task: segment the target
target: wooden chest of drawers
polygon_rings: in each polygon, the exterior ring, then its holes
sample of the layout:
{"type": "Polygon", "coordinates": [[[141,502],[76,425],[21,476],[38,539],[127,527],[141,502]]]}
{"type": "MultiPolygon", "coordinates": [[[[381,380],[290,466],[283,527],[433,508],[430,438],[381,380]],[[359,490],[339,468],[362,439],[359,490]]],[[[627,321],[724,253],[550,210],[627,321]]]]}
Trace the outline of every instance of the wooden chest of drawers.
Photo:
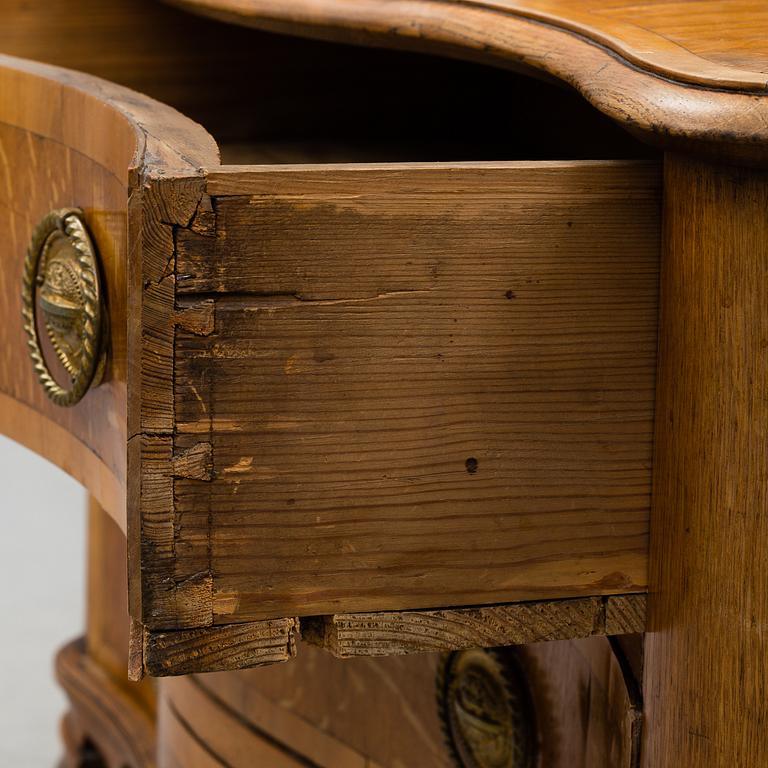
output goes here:
{"type": "MultiPolygon", "coordinates": [[[[648,588],[654,601],[646,659],[646,713],[654,730],[644,759],[717,760],[768,751],[750,735],[741,747],[718,734],[710,748],[670,735],[674,716],[690,725],[701,672],[713,652],[746,664],[738,649],[759,647],[762,507],[764,221],[766,140],[765,61],[718,10],[691,3],[730,43],[691,29],[676,9],[637,9],[563,2],[290,2],[215,0],[99,4],[80,0],[77,8],[10,2],[0,61],[0,219],[6,235],[0,284],[0,429],[76,476],[121,531],[108,546],[128,574],[98,611],[130,626],[130,677],[226,672],[307,656],[306,678],[343,679],[344,673],[310,644],[342,657],[430,652],[430,680],[446,652],[562,640],[561,659],[600,658],[583,676],[618,704],[601,722],[634,722],[641,708],[631,691],[641,673],[604,637],[643,631],[648,588]],[[690,651],[698,673],[669,672],[690,651]],[[710,644],[706,621],[731,639],[710,644]],[[749,627],[733,629],[730,616],[751,617],[749,627]]],[[[217,688],[194,678],[162,686],[160,720],[178,731],[189,695],[205,711],[254,674],[236,673],[217,688]]],[[[404,765],[402,756],[357,746],[349,764],[404,765]]],[[[625,728],[615,765],[639,760],[638,729],[625,728]]],[[[556,706],[574,740],[576,697],[562,689],[556,706]]],[[[713,702],[725,702],[730,661],[704,687],[713,702]]],[[[603,737],[579,751],[587,765],[616,750],[603,737]]],[[[732,13],[759,23],[764,13],[733,1],[732,13]]],[[[194,765],[197,758],[170,750],[164,765],[194,765]]],[[[109,656],[127,643],[126,630],[103,644],[109,656]]],[[[743,707],[753,715],[760,710],[758,681],[743,707]]],[[[365,668],[374,677],[401,662],[381,660],[365,668]]],[[[311,748],[292,764],[325,764],[311,748]]],[[[74,645],[61,669],[82,663],[74,645]]],[[[722,734],[707,713],[701,733],[722,734]]],[[[270,672],[294,686],[296,672],[270,672]]]]}

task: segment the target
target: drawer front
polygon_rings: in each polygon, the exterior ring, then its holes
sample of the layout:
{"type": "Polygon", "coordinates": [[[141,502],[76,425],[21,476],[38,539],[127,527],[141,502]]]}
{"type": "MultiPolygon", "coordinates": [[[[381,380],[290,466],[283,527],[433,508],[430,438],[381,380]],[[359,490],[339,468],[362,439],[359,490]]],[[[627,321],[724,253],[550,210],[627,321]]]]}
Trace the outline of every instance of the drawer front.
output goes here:
{"type": "Polygon", "coordinates": [[[125,330],[118,322],[112,330],[110,364],[103,385],[75,408],[61,408],[48,401],[30,359],[22,315],[22,291],[25,257],[35,227],[52,209],[80,207],[101,259],[108,303],[116,317],[124,317],[126,296],[127,172],[137,139],[129,123],[115,112],[103,110],[103,104],[56,81],[39,76],[43,70],[32,65],[23,70],[1,69],[0,132],[0,226],[4,233],[0,285],[0,423],[3,432],[59,465],[86,485],[112,510],[125,506],[126,374],[125,330]],[[94,136],[83,136],[74,123],[80,111],[93,119],[94,136]],[[97,147],[99,134],[111,136],[107,146],[97,147]],[[51,104],[57,104],[57,120],[53,120],[51,104]]]}

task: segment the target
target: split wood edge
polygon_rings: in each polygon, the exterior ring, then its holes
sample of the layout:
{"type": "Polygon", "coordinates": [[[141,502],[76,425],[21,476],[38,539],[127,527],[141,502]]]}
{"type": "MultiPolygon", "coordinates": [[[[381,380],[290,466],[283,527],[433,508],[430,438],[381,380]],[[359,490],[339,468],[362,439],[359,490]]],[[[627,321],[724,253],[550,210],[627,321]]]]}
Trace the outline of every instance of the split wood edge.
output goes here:
{"type": "Polygon", "coordinates": [[[156,677],[189,674],[204,671],[229,671],[285,662],[297,655],[297,639],[322,648],[338,658],[397,655],[422,652],[441,652],[476,647],[493,647],[599,636],[638,633],[645,631],[646,594],[630,594],[439,610],[340,614],[302,618],[294,617],[173,631],[150,631],[138,622],[132,623],[129,678],[138,681],[145,674],[156,677]]]}

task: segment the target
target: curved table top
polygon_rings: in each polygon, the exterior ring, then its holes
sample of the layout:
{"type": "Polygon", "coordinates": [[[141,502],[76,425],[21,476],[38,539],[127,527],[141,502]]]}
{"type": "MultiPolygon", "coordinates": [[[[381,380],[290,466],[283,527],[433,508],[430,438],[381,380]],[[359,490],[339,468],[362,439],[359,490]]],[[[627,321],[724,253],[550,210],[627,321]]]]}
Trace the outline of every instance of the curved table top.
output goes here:
{"type": "Polygon", "coordinates": [[[432,0],[166,0],[177,6],[227,22],[284,32],[379,45],[434,50],[545,72],[574,86],[598,108],[634,131],[667,146],[701,149],[733,159],[768,162],[768,4],[761,0],[432,0]]]}
{"type": "Polygon", "coordinates": [[[627,0],[487,0],[468,0],[472,4],[501,9],[569,29],[605,46],[640,68],[677,81],[718,88],[766,93],[768,89],[768,3],[739,0],[642,0],[638,3],[627,0]]]}

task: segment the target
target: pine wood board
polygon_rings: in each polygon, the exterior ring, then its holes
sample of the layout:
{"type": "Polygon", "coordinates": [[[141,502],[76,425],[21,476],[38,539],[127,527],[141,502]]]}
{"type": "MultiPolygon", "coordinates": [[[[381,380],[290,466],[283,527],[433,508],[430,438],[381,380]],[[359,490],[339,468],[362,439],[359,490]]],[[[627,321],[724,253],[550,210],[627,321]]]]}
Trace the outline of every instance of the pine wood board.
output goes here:
{"type": "MultiPolygon", "coordinates": [[[[147,592],[167,595],[163,580],[210,585],[199,615],[212,624],[354,611],[395,610],[644,591],[654,377],[659,223],[657,167],[652,164],[613,162],[420,165],[230,169],[207,177],[205,200],[187,229],[177,231],[176,278],[181,310],[197,318],[190,328],[175,326],[174,516],[165,523],[174,543],[173,564],[147,592]]],[[[144,619],[160,627],[188,620],[171,603],[144,619]]]]}

